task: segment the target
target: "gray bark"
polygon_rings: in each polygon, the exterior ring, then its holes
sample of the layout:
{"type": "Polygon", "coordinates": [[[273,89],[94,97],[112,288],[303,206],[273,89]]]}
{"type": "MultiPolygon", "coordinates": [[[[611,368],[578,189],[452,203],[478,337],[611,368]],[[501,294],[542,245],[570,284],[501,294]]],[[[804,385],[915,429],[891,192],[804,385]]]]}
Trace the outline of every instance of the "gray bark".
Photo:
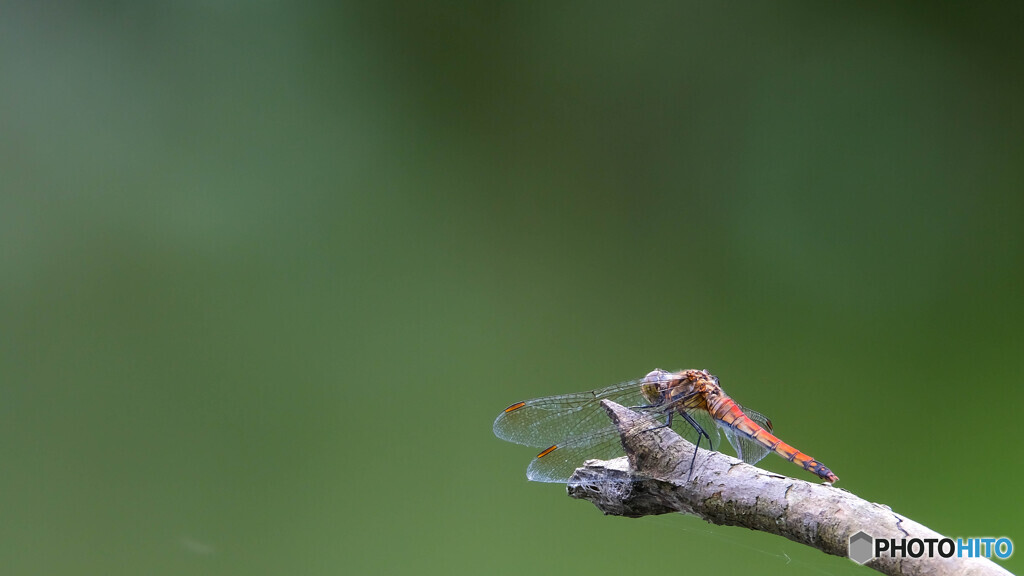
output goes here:
{"type": "MultiPolygon", "coordinates": [[[[740,526],[779,535],[836,556],[848,556],[848,540],[861,530],[876,538],[939,539],[943,536],[881,504],[868,502],[845,490],[822,483],[812,483],[766,471],[721,453],[698,448],[692,475],[690,465],[695,446],[668,428],[651,430],[651,419],[605,399],[602,404],[618,427],[627,457],[609,461],[588,461],[569,479],[568,492],[572,497],[589,500],[606,514],[631,517],[678,512],[697,516],[713,524],[740,526]]],[[[987,558],[929,558],[924,555],[919,558],[883,557],[870,560],[865,565],[886,575],[1006,575],[1010,573],[987,558]]]]}

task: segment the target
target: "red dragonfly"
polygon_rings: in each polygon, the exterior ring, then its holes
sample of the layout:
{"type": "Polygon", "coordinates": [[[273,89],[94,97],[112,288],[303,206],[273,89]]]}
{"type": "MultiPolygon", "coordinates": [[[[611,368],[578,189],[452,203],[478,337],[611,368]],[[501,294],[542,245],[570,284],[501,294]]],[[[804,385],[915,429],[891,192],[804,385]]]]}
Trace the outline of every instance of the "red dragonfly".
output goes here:
{"type": "Polygon", "coordinates": [[[610,459],[623,454],[618,432],[599,403],[607,399],[657,418],[664,416],[664,423],[653,428],[672,427],[674,416],[679,415],[687,425],[679,425],[676,431],[699,446],[703,438],[713,451],[719,444],[719,429],[723,432],[741,460],[755,465],[771,451],[829,482],[837,482],[839,478],[820,462],[792,447],[773,435],[771,421],[763,415],[740,406],[722,391],[718,378],[703,370],[685,370],[674,373],[657,369],[640,379],[586,392],[544,397],[515,403],[499,414],[493,425],[494,434],[501,439],[524,445],[544,448],[530,464],[526,475],[530,480],[546,482],[565,482],[586,459],[610,459]]]}

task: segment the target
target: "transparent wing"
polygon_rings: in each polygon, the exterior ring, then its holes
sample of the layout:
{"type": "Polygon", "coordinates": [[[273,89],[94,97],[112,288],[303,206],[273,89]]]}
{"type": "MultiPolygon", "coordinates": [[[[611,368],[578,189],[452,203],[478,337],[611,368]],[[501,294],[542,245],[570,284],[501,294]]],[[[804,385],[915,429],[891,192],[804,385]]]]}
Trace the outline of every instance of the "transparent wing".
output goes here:
{"type": "Polygon", "coordinates": [[[544,448],[573,439],[582,441],[589,436],[595,443],[599,441],[595,434],[611,427],[610,421],[599,400],[608,399],[627,407],[634,407],[647,404],[641,393],[641,380],[632,380],[603,388],[584,392],[551,396],[528,400],[511,405],[499,414],[493,425],[494,434],[501,439],[524,445],[544,448]]]}
{"type": "MultiPolygon", "coordinates": [[[[619,457],[624,455],[620,434],[602,409],[605,421],[603,427],[585,435],[574,437],[548,447],[532,460],[527,471],[527,478],[533,481],[565,483],[573,472],[587,460],[594,459],[607,460],[619,457]]],[[[709,450],[708,441],[710,437],[712,449],[717,448],[720,440],[718,430],[707,411],[694,411],[687,413],[707,435],[706,439],[684,418],[677,414],[672,417],[672,429],[695,445],[700,438],[700,446],[709,450]]],[[[637,410],[648,415],[650,427],[633,433],[642,434],[660,428],[666,418],[666,412],[655,409],[637,410]]]]}
{"type": "Polygon", "coordinates": [[[705,434],[700,434],[687,419],[668,406],[641,407],[648,402],[641,393],[641,380],[632,380],[596,390],[538,398],[513,404],[498,415],[493,426],[495,435],[504,440],[544,449],[530,464],[527,475],[532,481],[563,482],[587,459],[612,459],[623,455],[619,433],[600,404],[601,400],[607,399],[651,416],[651,429],[665,423],[668,413],[673,412],[672,427],[679,434],[706,449],[717,449],[719,442],[718,428],[705,410],[694,410],[686,413],[705,434]]]}
{"type": "MultiPolygon", "coordinates": [[[[753,465],[760,461],[771,451],[770,447],[764,445],[751,438],[741,430],[716,420],[716,424],[721,428],[726,437],[736,452],[738,459],[753,465]]],[[[741,411],[759,426],[769,432],[773,430],[771,421],[765,416],[755,411],[740,407],[741,411]]]]}
{"type": "Polygon", "coordinates": [[[584,437],[574,439],[552,446],[533,459],[527,470],[527,478],[532,481],[565,483],[577,467],[582,466],[584,461],[591,459],[610,460],[624,455],[617,429],[612,425],[605,429],[584,437]]]}

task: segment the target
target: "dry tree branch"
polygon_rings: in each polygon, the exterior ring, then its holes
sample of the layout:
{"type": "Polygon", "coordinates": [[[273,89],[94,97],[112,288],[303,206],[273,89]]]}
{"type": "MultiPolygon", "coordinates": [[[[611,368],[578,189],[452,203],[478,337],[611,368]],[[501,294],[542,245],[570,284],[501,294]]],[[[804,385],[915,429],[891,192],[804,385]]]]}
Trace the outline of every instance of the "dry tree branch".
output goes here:
{"type": "MultiPolygon", "coordinates": [[[[944,538],[940,534],[894,512],[886,506],[866,501],[844,490],[824,484],[814,484],[763,470],[721,453],[699,449],[691,479],[690,464],[695,446],[668,428],[636,433],[650,428],[651,419],[605,399],[602,404],[619,430],[627,457],[609,461],[588,461],[569,479],[568,492],[572,497],[589,500],[606,514],[631,517],[677,512],[695,515],[713,524],[741,526],[782,536],[833,555],[847,557],[849,537],[863,530],[877,539],[944,538]]],[[[923,554],[920,558],[882,557],[870,560],[865,565],[885,574],[896,575],[1009,575],[1007,571],[986,558],[931,558],[923,554]]]]}

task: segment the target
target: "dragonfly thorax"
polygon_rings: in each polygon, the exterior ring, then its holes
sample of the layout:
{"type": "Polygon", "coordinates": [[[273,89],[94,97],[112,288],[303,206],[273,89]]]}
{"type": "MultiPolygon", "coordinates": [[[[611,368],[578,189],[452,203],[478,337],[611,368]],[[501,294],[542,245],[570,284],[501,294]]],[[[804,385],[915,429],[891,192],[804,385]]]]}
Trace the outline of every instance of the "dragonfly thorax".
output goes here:
{"type": "Polygon", "coordinates": [[[660,369],[656,369],[647,374],[641,383],[641,393],[650,405],[657,405],[685,401],[689,408],[698,407],[698,401],[703,400],[706,394],[721,393],[716,378],[705,370],[685,370],[673,373],[660,369]]]}

